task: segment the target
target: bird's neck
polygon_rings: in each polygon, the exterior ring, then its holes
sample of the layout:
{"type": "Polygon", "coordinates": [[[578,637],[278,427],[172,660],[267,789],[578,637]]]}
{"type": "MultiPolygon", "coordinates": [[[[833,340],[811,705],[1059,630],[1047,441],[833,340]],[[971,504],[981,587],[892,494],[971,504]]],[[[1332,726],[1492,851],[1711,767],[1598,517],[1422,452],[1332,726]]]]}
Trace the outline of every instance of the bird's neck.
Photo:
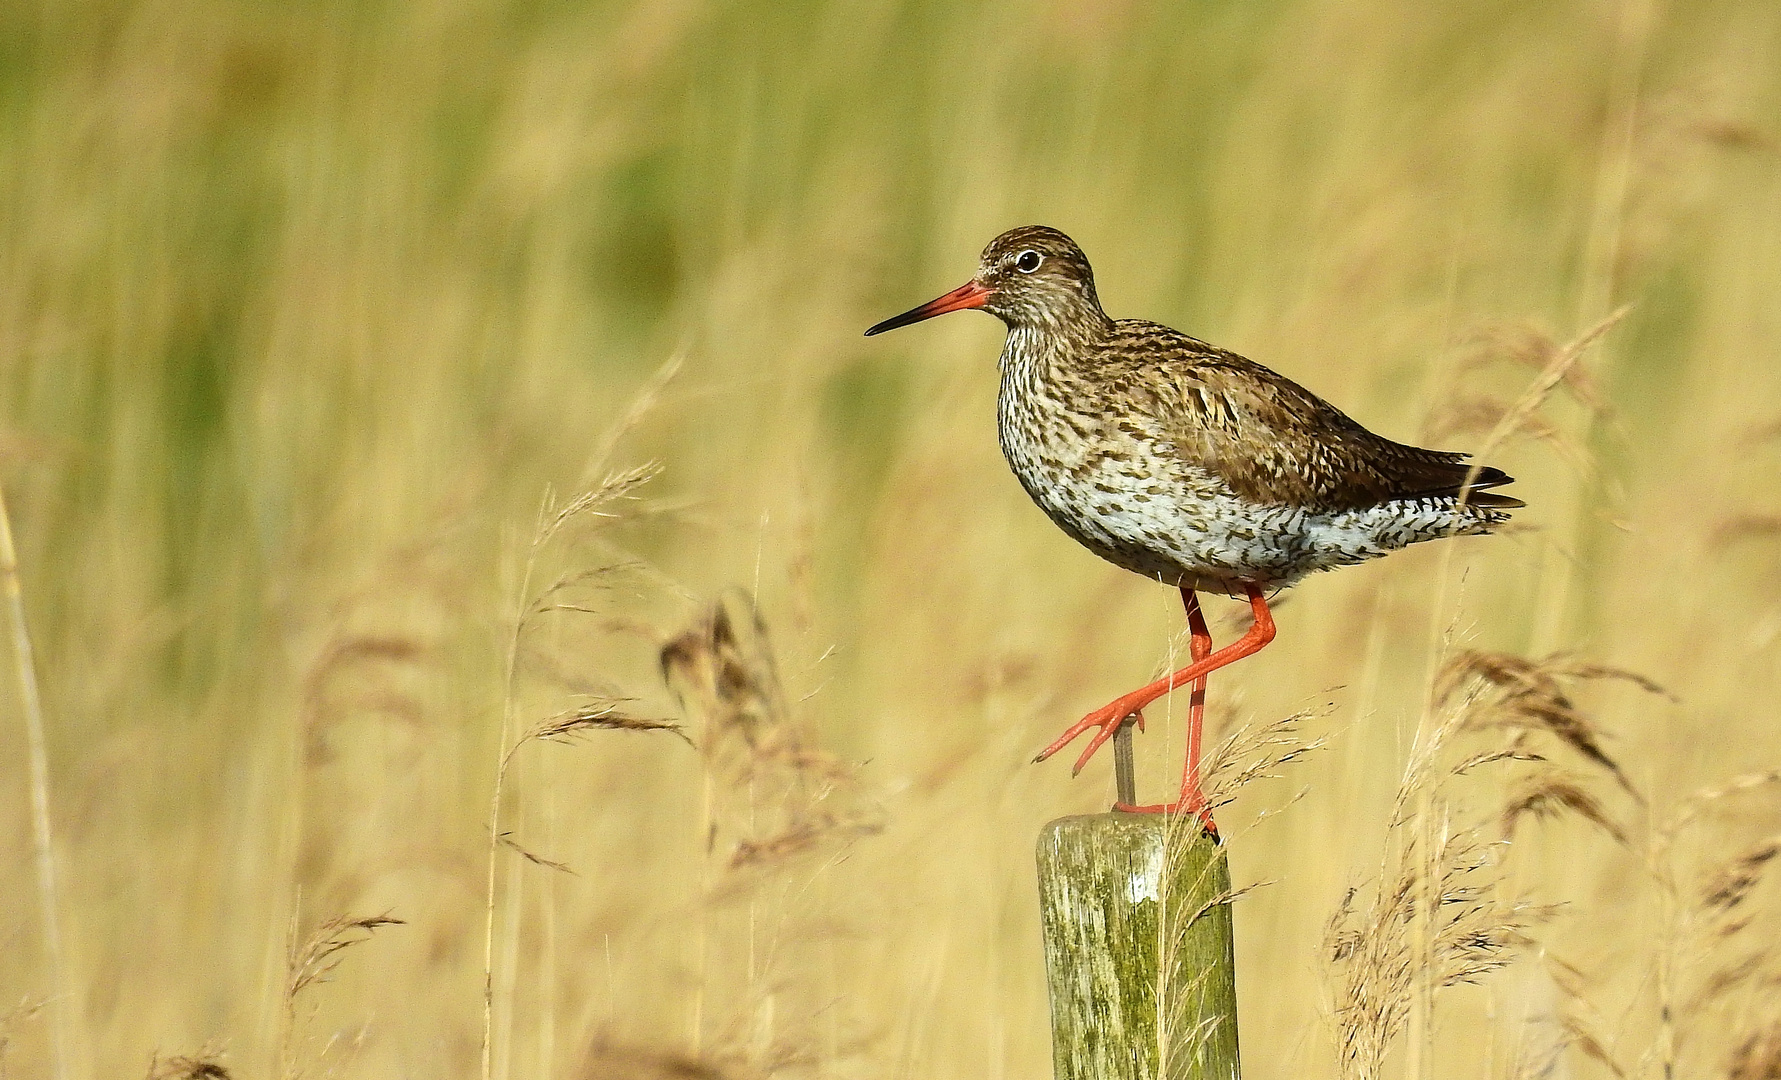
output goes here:
{"type": "Polygon", "coordinates": [[[1029,386],[1054,379],[1059,371],[1079,366],[1113,332],[1114,322],[1096,309],[1094,318],[1063,320],[1010,321],[1008,337],[1000,359],[1000,367],[1004,382],[1012,387],[1029,386]]]}

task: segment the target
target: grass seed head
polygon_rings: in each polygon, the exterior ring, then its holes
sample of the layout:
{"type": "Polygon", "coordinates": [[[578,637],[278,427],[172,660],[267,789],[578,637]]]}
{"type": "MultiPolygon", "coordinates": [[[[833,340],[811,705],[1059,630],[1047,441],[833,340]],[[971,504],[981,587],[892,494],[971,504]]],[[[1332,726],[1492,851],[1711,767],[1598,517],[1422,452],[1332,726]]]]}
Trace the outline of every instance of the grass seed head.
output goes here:
{"type": "Polygon", "coordinates": [[[1781,1080],[1781,1019],[1747,1035],[1735,1050],[1726,1068],[1727,1080],[1781,1080]]]}
{"type": "Polygon", "coordinates": [[[152,1056],[146,1080],[233,1080],[233,1076],[221,1062],[219,1054],[206,1051],[192,1056],[178,1056],[164,1059],[152,1056]]]}
{"type": "Polygon", "coordinates": [[[345,951],[369,940],[376,931],[387,926],[404,925],[405,921],[386,914],[376,916],[335,916],[323,922],[299,945],[294,940],[287,962],[286,1002],[292,1006],[302,992],[318,982],[323,982],[338,966],[345,951]]]}

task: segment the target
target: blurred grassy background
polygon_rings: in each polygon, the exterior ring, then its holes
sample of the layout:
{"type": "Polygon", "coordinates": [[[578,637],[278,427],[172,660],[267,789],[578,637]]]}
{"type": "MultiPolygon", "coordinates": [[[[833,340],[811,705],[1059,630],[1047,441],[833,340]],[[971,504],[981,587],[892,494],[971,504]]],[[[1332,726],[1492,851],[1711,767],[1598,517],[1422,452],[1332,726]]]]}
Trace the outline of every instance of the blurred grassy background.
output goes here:
{"type": "MultiPolygon", "coordinates": [[[[1304,788],[1299,804],[1231,845],[1237,880],[1273,880],[1237,908],[1245,1067],[1253,1078],[1333,1074],[1317,942],[1345,888],[1378,873],[1385,816],[1448,628],[1472,645],[1535,655],[1562,649],[1648,674],[1680,701],[1603,688],[1587,698],[1649,806],[1613,804],[1631,822],[1659,818],[1695,787],[1778,761],[1781,535],[1781,8],[1766,0],[1051,2],[260,3],[240,0],[0,5],[0,445],[46,700],[66,994],[0,1030],[6,1076],[51,1076],[57,1009],[73,1076],[140,1076],[151,1056],[220,1050],[234,1075],[466,1076],[479,1069],[488,799],[504,738],[588,697],[632,697],[637,715],[679,716],[656,653],[730,587],[758,595],[792,729],[855,771],[827,773],[835,836],[740,869],[726,844],[771,838],[764,792],[667,735],[613,732],[515,754],[502,828],[576,874],[500,859],[494,1021],[497,1076],[639,1075],[670,1067],[872,1077],[1034,1077],[1051,1068],[1030,852],[1040,822],[1107,803],[1110,775],[1026,762],[1062,725],[1161,668],[1182,629],[1175,595],[1094,560],[1046,522],[1005,471],[993,435],[999,325],[972,314],[866,342],[863,327],[963,282],[990,236],[1028,221],[1060,226],[1089,251],[1110,312],[1164,321],[1273,365],[1387,435],[1468,450],[1550,347],[1634,303],[1541,423],[1491,458],[1519,478],[1522,532],[1423,548],[1305,583],[1282,609],[1280,643],[1213,682],[1214,708],[1241,722],[1332,701],[1332,748],[1224,812],[1231,827],[1304,788]],[[509,691],[506,661],[539,504],[651,459],[665,467],[633,503],[540,549],[527,593],[578,570],[622,565],[528,628],[509,691]],[[286,1015],[286,944],[332,914],[399,916],[286,1015]]],[[[1564,823],[1518,830],[1518,880],[1540,900],[1573,902],[1541,938],[1588,977],[1619,1060],[1649,1072],[1651,936],[1665,926],[1636,852],[1564,823]]],[[[1444,1000],[1422,1075],[1512,1075],[1564,1036],[1550,968],[1533,965],[1444,1000]]],[[[39,925],[22,724],[9,687],[0,766],[0,1004],[56,995],[39,925]]],[[[1144,788],[1166,786],[1177,752],[1163,721],[1139,742],[1144,788]]],[[[1736,1024],[1687,1044],[1696,1075],[1724,1073],[1736,1024]]],[[[1571,1052],[1557,1074],[1610,1075],[1590,1054],[1571,1052]]]]}

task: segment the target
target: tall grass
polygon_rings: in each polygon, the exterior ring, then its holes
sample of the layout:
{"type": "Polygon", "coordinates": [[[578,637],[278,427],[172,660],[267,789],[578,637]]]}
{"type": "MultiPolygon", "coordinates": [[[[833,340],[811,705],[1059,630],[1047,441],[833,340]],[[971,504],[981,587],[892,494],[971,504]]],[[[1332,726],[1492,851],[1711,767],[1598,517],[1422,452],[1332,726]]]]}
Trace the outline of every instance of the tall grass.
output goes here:
{"type": "MultiPolygon", "coordinates": [[[[1179,650],[1174,594],[1094,561],[1048,524],[1008,477],[992,432],[999,327],[973,315],[866,342],[865,325],[960,283],[998,230],[1043,220],[1084,244],[1112,314],[1157,318],[1271,364],[1387,435],[1491,452],[1530,505],[1503,536],[1445,542],[1304,583],[1282,605],[1276,645],[1212,680],[1213,715],[1231,732],[1334,701],[1329,747],[1223,808],[1238,882],[1274,881],[1236,904],[1245,1067],[1252,1078],[1348,1074],[1326,925],[1353,889],[1351,930],[1415,867],[1406,1026],[1376,1056],[1382,1075],[1770,1075],[1781,1054],[1772,997],[1775,804],[1763,784],[1695,802],[1777,765],[1780,521],[1781,10],[1761,0],[1429,3],[941,3],[252,5],[224,0],[95,1],[0,8],[0,454],[42,691],[66,994],[42,945],[23,712],[10,695],[0,716],[0,1065],[10,1077],[53,1073],[52,1006],[67,1013],[73,1075],[478,1075],[519,1076],[1033,1076],[1049,1067],[1030,840],[1043,820],[1107,804],[1112,777],[1025,764],[1061,725],[1143,679],[1179,650]],[[1561,742],[1562,777],[1509,758],[1398,805],[1404,775],[1440,724],[1436,677],[1461,655],[1499,658],[1466,674],[1578,718],[1618,778],[1561,742]],[[1504,947],[1524,960],[1472,983],[1436,978],[1432,862],[1441,821],[1471,830],[1502,902],[1558,908],[1504,947]],[[290,946],[373,911],[405,922],[352,951],[289,1012],[290,946]],[[660,476],[533,551],[538,505],[650,462],[660,476]],[[573,749],[517,738],[604,710],[686,731],[587,730],[573,749]],[[1533,379],[1627,304],[1530,411],[1515,404],[1533,379]],[[1639,673],[1675,699],[1617,680],[1565,681],[1592,666],[1639,673]]],[[[1141,789],[1166,788],[1183,732],[1163,709],[1138,743],[1141,789]]],[[[1485,725],[1464,735],[1492,754],[1522,729],[1485,725]]]]}

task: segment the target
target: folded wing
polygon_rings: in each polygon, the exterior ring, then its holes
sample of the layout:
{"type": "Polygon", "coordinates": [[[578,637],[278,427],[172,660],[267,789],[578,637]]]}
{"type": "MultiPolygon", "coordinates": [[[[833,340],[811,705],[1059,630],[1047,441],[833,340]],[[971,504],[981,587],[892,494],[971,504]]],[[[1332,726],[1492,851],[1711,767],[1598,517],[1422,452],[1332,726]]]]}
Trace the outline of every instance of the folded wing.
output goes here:
{"type": "Polygon", "coordinates": [[[1182,460],[1220,476],[1239,496],[1253,501],[1335,511],[1424,499],[1454,499],[1485,509],[1511,509],[1525,504],[1511,496],[1490,490],[1513,481],[1498,468],[1470,465],[1465,454],[1412,447],[1374,434],[1322,399],[1268,368],[1159,325],[1134,321],[1119,323],[1120,347],[1106,352],[1116,365],[1130,365],[1129,379],[1112,370],[1105,384],[1123,397],[1152,399],[1130,402],[1161,421],[1182,460]],[[1164,364],[1172,378],[1161,379],[1139,369],[1164,364]]]}

